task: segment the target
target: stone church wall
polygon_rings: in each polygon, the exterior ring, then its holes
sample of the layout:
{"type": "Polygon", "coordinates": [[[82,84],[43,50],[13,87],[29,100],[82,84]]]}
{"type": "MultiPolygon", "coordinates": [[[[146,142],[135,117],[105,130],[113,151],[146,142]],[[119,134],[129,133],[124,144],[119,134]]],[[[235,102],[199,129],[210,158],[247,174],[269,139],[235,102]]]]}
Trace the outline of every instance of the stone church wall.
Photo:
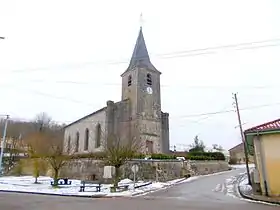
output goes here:
{"type": "Polygon", "coordinates": [[[105,137],[102,133],[101,138],[101,147],[96,148],[96,128],[97,124],[100,124],[102,132],[104,132],[106,127],[106,108],[103,108],[92,114],[65,128],[64,141],[65,153],[67,149],[68,138],[70,137],[71,139],[71,149],[72,151],[75,146],[76,140],[76,133],[79,132],[79,146],[78,153],[84,153],[89,151],[92,152],[98,152],[102,150],[102,145],[104,145],[105,141],[105,137]],[[84,146],[85,132],[86,128],[89,129],[89,144],[88,151],[84,151],[84,146]]]}
{"type": "MultiPolygon", "coordinates": [[[[133,161],[128,161],[125,165],[121,167],[122,174],[122,178],[126,178],[133,179],[133,174],[131,170],[131,165],[135,164],[139,165],[139,171],[137,174],[137,180],[153,180],[166,181],[187,176],[188,174],[192,176],[200,175],[204,175],[219,172],[229,170],[229,166],[227,162],[223,161],[179,161],[171,160],[173,161],[163,160],[135,160],[133,161]]],[[[71,178],[84,179],[92,179],[93,175],[97,179],[102,178],[103,172],[104,162],[98,160],[94,160],[85,159],[81,160],[72,161],[67,167],[65,167],[61,173],[61,176],[67,176],[71,178]]]]}

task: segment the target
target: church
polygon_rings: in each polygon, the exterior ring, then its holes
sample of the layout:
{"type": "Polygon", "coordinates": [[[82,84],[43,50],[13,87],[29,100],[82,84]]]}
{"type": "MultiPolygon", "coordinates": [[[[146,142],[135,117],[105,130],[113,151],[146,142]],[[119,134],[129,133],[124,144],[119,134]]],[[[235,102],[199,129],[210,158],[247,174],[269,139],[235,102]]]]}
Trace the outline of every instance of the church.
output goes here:
{"type": "Polygon", "coordinates": [[[73,151],[76,153],[89,153],[100,152],[105,149],[106,141],[106,136],[112,134],[116,136],[121,140],[128,139],[133,139],[141,142],[141,148],[139,152],[146,154],[159,153],[169,153],[169,114],[161,111],[161,95],[160,78],[161,72],[155,68],[150,59],[143,34],[141,26],[139,32],[131,59],[128,68],[121,74],[122,82],[122,93],[121,100],[118,102],[108,100],[106,106],[92,113],[65,126],[64,137],[64,144],[65,152],[73,151]]]}

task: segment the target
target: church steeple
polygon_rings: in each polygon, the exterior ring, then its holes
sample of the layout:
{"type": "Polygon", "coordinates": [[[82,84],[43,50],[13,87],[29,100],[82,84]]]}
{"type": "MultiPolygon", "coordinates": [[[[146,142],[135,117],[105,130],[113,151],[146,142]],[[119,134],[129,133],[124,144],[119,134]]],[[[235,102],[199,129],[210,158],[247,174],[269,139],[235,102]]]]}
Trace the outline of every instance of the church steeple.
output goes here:
{"type": "Polygon", "coordinates": [[[142,27],[141,25],[139,32],[135,46],[133,52],[129,65],[126,71],[124,72],[131,70],[136,67],[141,68],[146,68],[152,71],[155,71],[160,73],[153,65],[150,60],[149,54],[146,45],[145,40],[143,34],[142,27]]]}

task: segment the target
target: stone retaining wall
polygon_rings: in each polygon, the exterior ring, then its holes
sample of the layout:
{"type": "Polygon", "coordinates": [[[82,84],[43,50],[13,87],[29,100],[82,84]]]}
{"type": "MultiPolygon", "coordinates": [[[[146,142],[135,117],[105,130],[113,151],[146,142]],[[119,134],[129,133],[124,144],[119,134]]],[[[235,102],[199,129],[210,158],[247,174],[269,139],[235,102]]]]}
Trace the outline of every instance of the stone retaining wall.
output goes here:
{"type": "MultiPolygon", "coordinates": [[[[204,175],[224,171],[231,169],[226,161],[189,161],[167,160],[144,160],[133,160],[128,162],[123,166],[121,168],[122,174],[122,178],[126,178],[133,179],[133,174],[131,170],[131,166],[136,163],[139,167],[139,170],[137,174],[137,179],[145,181],[146,180],[151,180],[166,181],[190,175],[192,176],[199,175],[204,175]]],[[[61,171],[61,176],[66,176],[70,178],[85,179],[93,179],[93,177],[99,179],[103,177],[103,172],[104,162],[98,160],[84,159],[72,161],[61,171]]]]}

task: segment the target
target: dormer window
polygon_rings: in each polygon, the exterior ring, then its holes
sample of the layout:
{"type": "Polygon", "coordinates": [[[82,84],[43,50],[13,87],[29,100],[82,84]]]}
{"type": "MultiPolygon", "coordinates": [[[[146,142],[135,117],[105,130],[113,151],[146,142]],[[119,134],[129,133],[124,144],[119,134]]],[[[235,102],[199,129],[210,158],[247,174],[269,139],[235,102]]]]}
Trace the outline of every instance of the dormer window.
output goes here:
{"type": "Polygon", "coordinates": [[[151,86],[152,84],[152,79],[151,74],[148,73],[147,76],[147,85],[151,86]]]}
{"type": "Polygon", "coordinates": [[[128,77],[128,86],[131,86],[132,82],[132,78],[130,74],[128,77]]]}

